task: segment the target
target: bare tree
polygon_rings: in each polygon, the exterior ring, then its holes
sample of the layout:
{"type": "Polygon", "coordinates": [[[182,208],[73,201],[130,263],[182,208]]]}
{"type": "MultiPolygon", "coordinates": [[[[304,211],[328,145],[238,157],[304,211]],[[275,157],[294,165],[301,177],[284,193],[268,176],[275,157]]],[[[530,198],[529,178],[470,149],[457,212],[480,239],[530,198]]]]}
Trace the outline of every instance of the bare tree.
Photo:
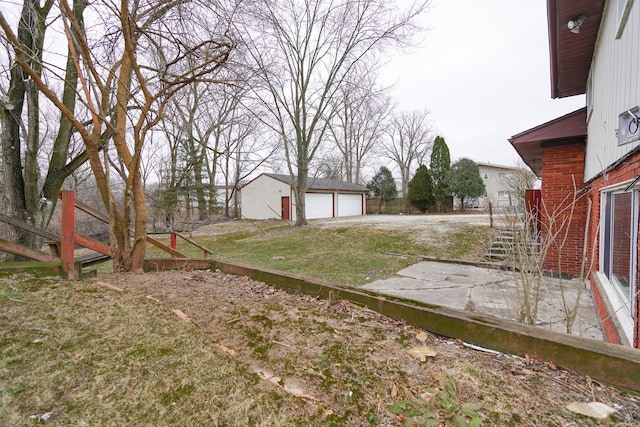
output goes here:
{"type": "Polygon", "coordinates": [[[263,127],[257,117],[259,115],[260,105],[252,105],[247,98],[247,88],[238,86],[228,86],[220,88],[226,105],[229,110],[221,109],[219,114],[226,117],[226,124],[217,129],[216,138],[219,142],[219,171],[222,176],[224,185],[223,194],[225,217],[236,217],[239,213],[238,188],[245,179],[264,164],[270,161],[272,155],[279,147],[269,136],[265,136],[263,127]]]}
{"type": "Polygon", "coordinates": [[[341,180],[345,180],[345,172],[346,168],[344,158],[341,154],[329,152],[323,156],[317,167],[318,171],[317,175],[322,178],[341,180]]]}
{"type": "MultiPolygon", "coordinates": [[[[12,65],[6,69],[8,86],[0,91],[3,101],[0,110],[0,144],[2,161],[2,210],[10,216],[35,225],[46,226],[54,209],[44,210],[44,216],[39,208],[48,206],[39,202],[43,195],[38,189],[39,172],[38,155],[40,148],[40,112],[38,91],[33,79],[20,67],[13,66],[13,60],[8,62],[12,65]]],[[[11,45],[17,44],[23,53],[24,61],[28,64],[34,75],[41,78],[43,70],[43,47],[45,38],[46,20],[54,2],[49,0],[41,6],[40,1],[24,0],[17,26],[17,34],[13,34],[13,40],[4,39],[8,59],[12,59],[11,45]]],[[[17,227],[7,226],[9,239],[28,246],[37,247],[39,239],[17,227]]],[[[59,170],[66,160],[67,152],[63,144],[54,147],[60,155],[52,156],[51,169],[59,170]]],[[[82,1],[74,6],[74,14],[81,16],[84,6],[82,1]]],[[[0,16],[5,26],[9,27],[1,11],[0,16]]],[[[63,138],[63,120],[61,126],[59,137],[63,138]]],[[[73,99],[65,97],[64,101],[74,103],[73,99]]]]}
{"type": "Polygon", "coordinates": [[[537,178],[535,174],[526,166],[522,163],[519,163],[516,169],[506,174],[506,176],[501,179],[508,191],[510,198],[515,199],[513,202],[519,209],[523,209],[525,204],[526,190],[533,189],[537,178]]]}
{"type": "MultiPolygon", "coordinates": [[[[212,155],[214,165],[218,152],[217,138],[213,138],[213,147],[211,143],[212,136],[221,125],[215,116],[216,100],[217,94],[213,90],[214,84],[203,82],[194,82],[184,89],[182,96],[173,98],[171,105],[174,115],[166,120],[170,125],[171,131],[164,125],[166,137],[172,140],[171,161],[171,179],[167,190],[175,194],[177,189],[176,184],[182,190],[188,210],[186,214],[190,216],[190,202],[194,195],[197,203],[198,220],[204,220],[210,211],[210,204],[215,203],[215,193],[213,177],[209,170],[212,155]],[[182,165],[178,169],[178,161],[182,165]]],[[[174,203],[167,208],[175,207],[174,203]]]]}
{"type": "Polygon", "coordinates": [[[80,87],[77,97],[84,107],[85,116],[71,110],[53,89],[53,83],[43,78],[32,60],[32,50],[20,40],[0,12],[0,26],[15,53],[14,61],[34,83],[40,92],[58,108],[82,139],[103,202],[109,211],[111,252],[116,270],[142,271],[146,247],[147,210],[140,170],[142,149],[148,132],[162,119],[167,104],[176,93],[195,80],[213,80],[212,74],[224,65],[235,44],[225,35],[214,32],[219,17],[196,2],[181,1],[121,0],[119,5],[111,3],[92,4],[92,11],[98,19],[90,32],[86,31],[66,0],[59,1],[60,16],[80,87]],[[111,169],[120,166],[119,172],[124,181],[123,202],[119,205],[111,186],[110,177],[111,169]],[[109,144],[115,148],[117,158],[113,162],[109,155],[109,144]]]}
{"type": "Polygon", "coordinates": [[[336,113],[330,127],[332,137],[342,156],[342,165],[344,172],[344,179],[349,183],[362,184],[362,171],[366,156],[373,152],[375,147],[381,143],[383,131],[390,110],[391,102],[385,94],[385,89],[377,88],[376,77],[371,68],[365,70],[357,71],[351,74],[339,90],[339,96],[334,100],[336,113]]]}
{"type": "Polygon", "coordinates": [[[273,119],[269,123],[282,140],[290,176],[297,178],[292,180],[296,211],[296,225],[306,225],[305,199],[311,163],[325,139],[330,121],[336,113],[334,100],[341,97],[339,91],[356,65],[367,61],[376,52],[392,43],[405,44],[416,30],[414,19],[426,8],[426,2],[415,3],[403,12],[395,3],[384,0],[347,0],[340,2],[321,0],[293,0],[273,1],[264,0],[255,3],[256,8],[251,11],[244,33],[252,37],[246,44],[247,53],[255,64],[260,86],[256,88],[256,93],[273,119]]]}
{"type": "Polygon", "coordinates": [[[411,171],[416,170],[417,166],[424,163],[424,159],[430,154],[434,138],[432,125],[429,120],[429,113],[426,109],[421,111],[403,112],[393,117],[387,130],[387,139],[382,147],[382,154],[393,162],[400,171],[404,213],[410,213],[410,204],[408,200],[408,185],[411,178],[411,171]]]}

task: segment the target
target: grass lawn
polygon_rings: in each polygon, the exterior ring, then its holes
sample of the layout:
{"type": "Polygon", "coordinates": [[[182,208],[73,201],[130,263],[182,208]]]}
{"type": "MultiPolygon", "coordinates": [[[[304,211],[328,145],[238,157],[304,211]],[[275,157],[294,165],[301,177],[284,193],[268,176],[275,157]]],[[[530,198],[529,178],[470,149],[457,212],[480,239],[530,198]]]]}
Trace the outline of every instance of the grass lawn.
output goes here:
{"type": "MultiPolygon", "coordinates": [[[[193,237],[198,243],[214,251],[213,258],[225,261],[241,263],[301,274],[341,284],[354,285],[363,284],[382,277],[386,277],[416,262],[419,255],[447,259],[459,259],[480,261],[487,248],[492,230],[488,227],[481,227],[464,224],[457,224],[443,232],[434,230],[432,238],[416,241],[416,230],[384,230],[369,226],[359,226],[339,228],[325,228],[317,226],[296,227],[279,223],[267,223],[252,231],[239,231],[218,235],[193,237]]],[[[202,251],[180,240],[178,249],[190,257],[202,257],[202,251]]],[[[149,257],[165,256],[154,248],[150,248],[149,257]]]]}
{"type": "Polygon", "coordinates": [[[65,282],[58,278],[38,279],[23,275],[11,278],[0,278],[0,329],[0,423],[5,426],[40,424],[67,425],[156,425],[251,425],[251,414],[258,414],[262,425],[290,425],[279,412],[281,405],[293,404],[287,398],[258,387],[260,380],[257,374],[247,371],[247,365],[220,351],[190,323],[181,322],[164,307],[151,304],[139,295],[109,292],[82,282],[65,282]],[[45,422],[47,414],[52,414],[52,422],[45,422]]]}
{"type": "MultiPolygon", "coordinates": [[[[544,362],[474,351],[453,340],[438,337],[345,301],[325,301],[276,289],[247,278],[208,270],[103,275],[98,278],[111,286],[102,286],[94,280],[76,281],[20,275],[0,279],[0,426],[29,425],[259,426],[480,425],[575,425],[638,425],[640,410],[635,396],[598,384],[580,374],[562,371],[544,362]],[[593,400],[618,408],[616,416],[600,422],[566,411],[566,402],[593,400]],[[421,361],[409,352],[426,347],[432,356],[421,361]],[[176,308],[190,319],[184,322],[176,313],[176,308]]],[[[416,261],[418,255],[473,259],[484,252],[490,229],[460,225],[436,232],[429,239],[413,230],[391,231],[371,227],[325,228],[314,226],[300,228],[264,223],[261,229],[194,238],[222,259],[300,273],[341,283],[358,284],[391,274],[416,261]]],[[[195,248],[188,255],[202,256],[195,248]]]]}

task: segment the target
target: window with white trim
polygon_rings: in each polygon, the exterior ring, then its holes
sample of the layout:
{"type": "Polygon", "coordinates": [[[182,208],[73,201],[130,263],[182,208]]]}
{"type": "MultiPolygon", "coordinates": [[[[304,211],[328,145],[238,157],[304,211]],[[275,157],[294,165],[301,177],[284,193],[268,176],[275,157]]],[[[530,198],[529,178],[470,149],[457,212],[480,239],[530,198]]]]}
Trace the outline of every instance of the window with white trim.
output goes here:
{"type": "Polygon", "coordinates": [[[632,312],[634,314],[635,297],[638,287],[638,228],[638,214],[640,206],[639,190],[624,191],[627,189],[620,189],[603,193],[604,205],[602,223],[601,271],[606,277],[609,282],[605,284],[608,297],[615,313],[623,327],[625,333],[632,342],[633,326],[632,312]]]}

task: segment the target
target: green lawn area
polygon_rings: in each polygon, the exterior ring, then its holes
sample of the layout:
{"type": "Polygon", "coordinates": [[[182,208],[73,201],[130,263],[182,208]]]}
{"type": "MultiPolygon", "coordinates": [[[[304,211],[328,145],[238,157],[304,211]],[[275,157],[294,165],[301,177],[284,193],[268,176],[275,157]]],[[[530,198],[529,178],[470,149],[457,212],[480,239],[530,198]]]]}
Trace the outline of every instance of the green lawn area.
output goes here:
{"type": "MultiPolygon", "coordinates": [[[[447,228],[446,232],[434,230],[432,238],[417,243],[414,230],[383,230],[368,226],[358,226],[339,228],[325,228],[315,225],[299,227],[277,223],[267,223],[255,231],[246,231],[210,236],[193,237],[193,240],[215,252],[211,257],[216,259],[301,274],[342,284],[353,285],[363,284],[379,278],[388,276],[418,261],[420,255],[446,259],[461,259],[471,261],[480,261],[489,243],[492,230],[488,227],[482,227],[460,224],[447,228]]],[[[178,249],[190,257],[202,257],[202,251],[179,239],[178,249]]],[[[159,251],[151,247],[149,257],[162,257],[159,251]]]]}

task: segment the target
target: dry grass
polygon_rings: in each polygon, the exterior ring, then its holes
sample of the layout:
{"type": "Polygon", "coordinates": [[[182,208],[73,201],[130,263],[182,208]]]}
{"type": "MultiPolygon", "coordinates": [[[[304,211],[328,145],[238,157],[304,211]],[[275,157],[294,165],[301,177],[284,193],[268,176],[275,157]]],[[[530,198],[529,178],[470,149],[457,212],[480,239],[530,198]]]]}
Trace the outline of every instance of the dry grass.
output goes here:
{"type": "Polygon", "coordinates": [[[257,374],[247,371],[247,367],[219,349],[196,330],[193,324],[179,321],[170,311],[138,295],[110,292],[83,282],[63,282],[23,276],[0,280],[0,301],[2,308],[0,327],[0,424],[16,426],[36,423],[43,414],[51,414],[54,425],[252,425],[291,425],[283,408],[293,403],[286,396],[282,397],[262,388],[257,374]]]}
{"type": "Polygon", "coordinates": [[[112,287],[100,287],[89,281],[73,282],[24,276],[0,278],[0,426],[38,424],[38,415],[51,414],[45,425],[252,426],[354,426],[450,425],[464,404],[477,403],[476,411],[484,426],[601,425],[631,426],[640,423],[640,402],[637,397],[594,382],[588,378],[539,361],[475,351],[457,341],[435,336],[346,302],[291,294],[249,279],[207,270],[107,275],[98,278],[112,287]],[[568,402],[597,400],[619,409],[613,418],[601,422],[570,413],[565,407],[568,402]],[[437,355],[421,363],[406,351],[426,344],[437,355]],[[192,320],[185,322],[171,310],[180,309],[192,320]],[[454,378],[457,390],[443,394],[454,378]]]}

